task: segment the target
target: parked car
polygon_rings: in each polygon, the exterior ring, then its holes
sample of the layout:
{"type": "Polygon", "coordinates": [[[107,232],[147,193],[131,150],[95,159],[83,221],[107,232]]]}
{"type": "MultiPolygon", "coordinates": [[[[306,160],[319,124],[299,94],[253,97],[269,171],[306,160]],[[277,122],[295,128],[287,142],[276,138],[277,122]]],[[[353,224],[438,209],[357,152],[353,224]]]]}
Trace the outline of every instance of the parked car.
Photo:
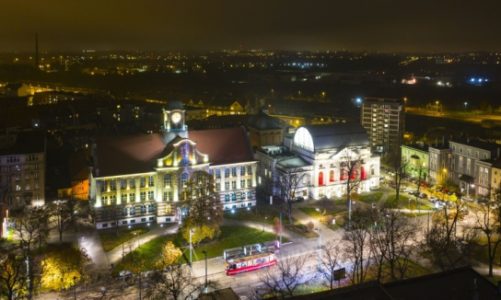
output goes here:
{"type": "Polygon", "coordinates": [[[426,193],[420,193],[419,196],[419,198],[424,199],[426,199],[428,197],[426,193]]]}
{"type": "Polygon", "coordinates": [[[437,198],[433,196],[429,198],[430,202],[434,202],[432,203],[439,201],[438,198],[437,198]]]}

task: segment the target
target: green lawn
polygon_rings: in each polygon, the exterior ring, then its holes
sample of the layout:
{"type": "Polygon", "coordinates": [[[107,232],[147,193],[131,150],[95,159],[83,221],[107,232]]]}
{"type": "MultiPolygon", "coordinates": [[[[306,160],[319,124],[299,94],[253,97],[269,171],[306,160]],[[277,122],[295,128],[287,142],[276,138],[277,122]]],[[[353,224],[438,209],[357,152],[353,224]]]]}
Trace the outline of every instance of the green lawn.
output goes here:
{"type": "Polygon", "coordinates": [[[373,191],[375,192],[364,193],[360,194],[356,197],[358,201],[359,201],[370,204],[375,202],[375,203],[379,202],[380,198],[382,197],[383,193],[382,191],[373,191]]]}
{"type": "Polygon", "coordinates": [[[118,273],[119,271],[124,270],[133,270],[138,267],[144,270],[151,270],[155,268],[155,265],[161,254],[163,247],[167,241],[174,241],[177,245],[176,240],[177,235],[168,235],[156,238],[142,245],[138,248],[125,256],[123,260],[114,267],[114,271],[118,273]]]}
{"type": "MultiPolygon", "coordinates": [[[[221,233],[218,239],[199,246],[195,248],[198,257],[193,259],[197,260],[203,259],[203,250],[207,251],[207,255],[209,258],[223,255],[223,250],[251,244],[266,242],[275,240],[276,236],[273,234],[252,228],[241,226],[221,226],[221,233]]],[[[284,237],[281,241],[287,241],[284,237]]]]}
{"type": "Polygon", "coordinates": [[[104,251],[107,252],[137,236],[145,233],[149,231],[149,228],[139,227],[141,228],[124,229],[120,228],[117,235],[115,229],[102,230],[98,231],[104,251]]]}
{"type": "MultiPolygon", "coordinates": [[[[201,244],[194,247],[195,253],[193,257],[194,261],[200,260],[204,258],[203,251],[207,251],[208,258],[223,256],[223,250],[251,244],[266,242],[276,240],[276,235],[252,228],[240,226],[221,226],[221,232],[219,236],[216,240],[201,244]]],[[[124,259],[114,267],[115,274],[123,270],[133,270],[138,267],[145,271],[154,269],[157,261],[160,257],[163,247],[167,241],[173,241],[177,247],[181,247],[187,257],[190,255],[186,247],[179,246],[186,244],[181,239],[179,235],[170,235],[156,238],[147,243],[130,253],[126,255],[124,259]]],[[[186,262],[184,258],[180,258],[180,262],[186,262]]],[[[283,242],[288,241],[284,237],[283,242]]]]}
{"type": "Polygon", "coordinates": [[[319,209],[312,207],[300,207],[299,210],[311,217],[314,218],[318,219],[325,215],[321,209],[319,209]]]}
{"type": "MultiPolygon", "coordinates": [[[[259,207],[254,207],[250,210],[243,209],[239,209],[232,213],[229,211],[225,211],[224,218],[227,219],[236,220],[251,221],[261,223],[273,224],[275,218],[279,218],[280,212],[280,208],[273,206],[257,206],[259,207]]],[[[284,224],[288,221],[285,215],[282,215],[284,224]]]]}
{"type": "MultiPolygon", "coordinates": [[[[399,198],[398,207],[398,208],[426,210],[429,210],[433,208],[432,204],[427,200],[418,198],[416,204],[416,198],[417,197],[404,194],[400,194],[399,198]]],[[[390,195],[389,195],[386,201],[386,205],[387,204],[391,207],[397,207],[396,196],[394,193],[390,195]]]]}

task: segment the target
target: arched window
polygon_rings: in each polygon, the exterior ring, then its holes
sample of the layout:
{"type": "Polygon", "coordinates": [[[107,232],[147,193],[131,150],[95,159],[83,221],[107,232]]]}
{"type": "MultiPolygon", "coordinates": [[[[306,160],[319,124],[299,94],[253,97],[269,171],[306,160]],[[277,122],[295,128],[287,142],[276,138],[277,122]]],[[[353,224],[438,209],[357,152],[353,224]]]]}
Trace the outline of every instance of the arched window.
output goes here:
{"type": "Polygon", "coordinates": [[[330,182],[334,182],[335,180],[335,175],[334,170],[330,170],[329,176],[329,180],[330,182]]]}
{"type": "Polygon", "coordinates": [[[296,132],[294,136],[294,145],[297,147],[310,151],[314,151],[314,146],[312,137],[310,133],[306,128],[302,127],[301,126],[296,132]]]}
{"type": "Polygon", "coordinates": [[[320,186],[324,185],[324,183],[323,172],[319,172],[318,179],[318,185],[320,186]]]}
{"type": "Polygon", "coordinates": [[[365,170],[363,166],[361,166],[360,171],[360,178],[361,180],[365,180],[367,179],[367,175],[365,170]]]}
{"type": "Polygon", "coordinates": [[[189,178],[189,174],[187,173],[182,173],[181,178],[181,184],[182,186],[186,185],[187,182],[189,178]]]}

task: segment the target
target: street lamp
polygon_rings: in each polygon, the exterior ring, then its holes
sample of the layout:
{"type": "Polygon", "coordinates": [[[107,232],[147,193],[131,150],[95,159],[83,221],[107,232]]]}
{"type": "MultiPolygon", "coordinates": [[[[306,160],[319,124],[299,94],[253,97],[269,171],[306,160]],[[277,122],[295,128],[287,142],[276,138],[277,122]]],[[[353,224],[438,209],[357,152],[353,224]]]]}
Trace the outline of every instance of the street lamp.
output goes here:
{"type": "Polygon", "coordinates": [[[193,228],[190,228],[189,233],[189,242],[190,258],[190,268],[192,265],[192,254],[193,250],[192,241],[192,236],[194,232],[193,228]]]}
{"type": "Polygon", "coordinates": [[[205,282],[204,289],[203,293],[208,293],[208,273],[207,256],[207,251],[205,250],[201,251],[203,252],[205,261],[205,282]]]}

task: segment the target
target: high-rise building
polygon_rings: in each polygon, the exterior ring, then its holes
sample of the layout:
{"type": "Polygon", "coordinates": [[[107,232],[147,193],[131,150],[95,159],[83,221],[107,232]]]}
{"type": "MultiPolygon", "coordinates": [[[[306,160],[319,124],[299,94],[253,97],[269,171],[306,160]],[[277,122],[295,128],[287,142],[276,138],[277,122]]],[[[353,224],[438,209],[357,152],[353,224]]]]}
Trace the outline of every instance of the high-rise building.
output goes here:
{"type": "Polygon", "coordinates": [[[369,137],[369,141],[373,152],[385,155],[392,153],[393,154],[400,155],[400,147],[405,126],[404,117],[404,102],[398,99],[384,98],[376,98],[370,97],[364,99],[361,109],[361,124],[367,131],[369,137]]]}

